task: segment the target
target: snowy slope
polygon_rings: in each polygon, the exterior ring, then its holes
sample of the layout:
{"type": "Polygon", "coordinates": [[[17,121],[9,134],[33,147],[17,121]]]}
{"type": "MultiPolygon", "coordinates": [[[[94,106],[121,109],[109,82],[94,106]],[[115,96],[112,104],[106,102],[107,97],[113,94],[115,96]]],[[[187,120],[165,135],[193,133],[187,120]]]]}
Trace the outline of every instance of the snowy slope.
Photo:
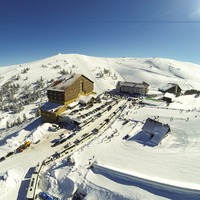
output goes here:
{"type": "MultiPolygon", "coordinates": [[[[71,73],[79,73],[85,75],[94,81],[94,88],[95,92],[100,93],[104,91],[109,91],[115,89],[117,81],[122,80],[137,82],[146,81],[150,86],[150,90],[157,90],[168,83],[178,83],[183,90],[194,89],[200,90],[199,80],[200,74],[200,66],[190,63],[186,63],[173,60],[158,58],[103,58],[91,57],[83,55],[73,54],[60,54],[41,60],[30,63],[27,63],[16,66],[0,67],[0,87],[9,81],[15,85],[19,84],[20,88],[14,96],[14,98],[21,98],[24,92],[33,93],[38,90],[37,82],[43,79],[43,89],[40,89],[42,94],[40,94],[41,98],[34,102],[32,108],[28,105],[24,106],[24,110],[20,113],[20,118],[23,118],[23,113],[27,114],[26,118],[31,118],[31,113],[40,105],[46,101],[46,88],[54,78],[54,80],[61,76],[60,71],[66,70],[64,71],[71,73]],[[99,74],[103,74],[103,77],[99,78],[99,74]],[[26,74],[22,72],[26,69],[26,74]]],[[[1,118],[0,128],[5,128],[7,121],[15,122],[18,116],[2,113],[1,118]]]]}
{"type": "MultiPolygon", "coordinates": [[[[100,137],[81,148],[72,155],[77,164],[72,167],[68,165],[66,160],[62,159],[45,168],[41,180],[40,190],[43,190],[61,199],[67,199],[77,187],[81,188],[86,191],[88,200],[103,199],[191,199],[198,199],[200,188],[200,173],[199,168],[200,146],[199,127],[200,97],[195,99],[195,95],[179,96],[166,108],[166,104],[156,102],[144,107],[137,106],[133,107],[130,102],[126,102],[127,106],[123,113],[100,137]],[[140,142],[135,139],[147,117],[153,118],[159,115],[159,120],[171,126],[171,134],[164,139],[161,144],[153,148],[140,142]],[[88,163],[94,161],[98,162],[93,170],[87,170],[88,163]],[[121,139],[127,134],[131,136],[128,140],[121,139]],[[130,120],[126,125],[122,125],[126,119],[130,120]],[[117,129],[117,134],[109,138],[117,129]]],[[[39,118],[35,118],[35,112],[40,105],[47,101],[46,94],[46,89],[51,82],[61,76],[60,71],[83,74],[94,81],[95,92],[99,93],[115,89],[117,81],[147,82],[150,86],[150,93],[157,93],[157,89],[169,83],[178,83],[183,90],[193,89],[200,90],[199,80],[200,74],[200,66],[190,63],[161,58],[101,58],[75,54],[59,54],[51,57],[30,63],[0,68],[0,87],[2,88],[6,83],[20,85],[12,97],[23,103],[22,95],[27,92],[35,95],[35,91],[40,90],[39,98],[22,106],[23,110],[16,113],[10,110],[0,110],[0,157],[4,156],[11,151],[13,151],[27,139],[34,143],[41,139],[40,144],[32,144],[30,148],[21,154],[17,154],[0,163],[0,186],[1,190],[0,199],[23,199],[26,194],[24,188],[28,188],[32,167],[57,151],[59,147],[51,148],[52,141],[55,141],[64,130],[53,133],[47,130],[51,125],[47,123],[42,124],[39,118]],[[10,128],[6,128],[8,122],[13,123],[20,119],[23,123],[10,128]],[[39,88],[39,83],[43,84],[39,88]]],[[[9,102],[2,97],[0,105],[6,106],[9,102]]]]}
{"type": "Polygon", "coordinates": [[[168,59],[156,58],[103,58],[91,57],[82,55],[74,54],[58,54],[58,55],[34,62],[30,63],[22,64],[18,66],[2,67],[0,69],[0,83],[1,85],[14,76],[18,74],[23,77],[15,83],[19,82],[22,86],[26,84],[32,83],[42,76],[47,80],[54,79],[60,76],[59,71],[63,69],[73,73],[82,73],[90,78],[96,82],[97,92],[103,88],[102,83],[107,79],[106,84],[109,79],[109,89],[113,89],[115,85],[113,85],[112,76],[114,73],[118,78],[119,80],[134,81],[145,81],[154,86],[158,87],[163,84],[170,82],[174,82],[182,84],[187,84],[191,87],[199,89],[200,86],[197,83],[200,74],[200,70],[198,65],[190,63],[186,63],[168,59]],[[105,69],[110,70],[110,75],[100,79],[100,83],[98,85],[99,79],[95,78],[97,73],[105,69]],[[22,70],[27,67],[31,69],[27,73],[21,74],[22,70]],[[61,68],[54,69],[53,67],[57,65],[61,68]],[[29,80],[23,81],[27,76],[29,80]]]}

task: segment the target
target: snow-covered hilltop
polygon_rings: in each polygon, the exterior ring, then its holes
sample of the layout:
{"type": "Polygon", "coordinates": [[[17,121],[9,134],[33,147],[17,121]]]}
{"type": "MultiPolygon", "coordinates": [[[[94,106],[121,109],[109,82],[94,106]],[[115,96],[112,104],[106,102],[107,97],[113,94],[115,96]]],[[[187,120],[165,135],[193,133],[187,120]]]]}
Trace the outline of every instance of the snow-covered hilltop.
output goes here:
{"type": "Polygon", "coordinates": [[[110,58],[92,57],[83,55],[73,54],[60,54],[41,60],[35,62],[12,66],[5,67],[1,67],[0,70],[1,81],[0,84],[2,85],[9,81],[16,79],[20,79],[15,81],[16,85],[18,83],[22,86],[32,84],[38,80],[41,76],[44,77],[44,80],[49,81],[56,78],[60,76],[62,72],[75,73],[81,73],[91,79],[95,81],[96,85],[96,91],[102,91],[102,89],[113,89],[114,85],[112,80],[118,79],[119,80],[133,81],[137,82],[142,80],[149,83],[153,87],[158,87],[169,82],[174,82],[183,85],[187,88],[193,88],[200,87],[197,83],[199,77],[200,71],[200,66],[192,63],[180,62],[175,60],[159,58],[110,58]],[[106,75],[101,79],[96,79],[102,74],[106,75]],[[107,83],[104,87],[102,85],[105,79],[107,79],[107,83]],[[191,82],[187,84],[188,81],[192,81],[191,82]]]}
{"type": "Polygon", "coordinates": [[[76,73],[83,74],[94,81],[94,91],[98,93],[115,89],[117,81],[126,81],[139,82],[146,81],[150,86],[150,92],[158,90],[158,88],[162,87],[168,83],[176,83],[180,85],[183,90],[188,90],[193,89],[200,90],[199,80],[200,74],[200,66],[190,63],[186,63],[168,59],[156,58],[103,58],[91,57],[83,55],[73,54],[60,54],[41,60],[30,63],[0,68],[0,98],[1,102],[0,105],[1,119],[0,128],[4,128],[7,126],[12,126],[13,123],[18,123],[24,120],[24,119],[33,117],[37,111],[37,109],[42,103],[46,101],[46,87],[63,74],[72,73],[76,73]],[[13,113],[20,113],[20,117],[14,114],[13,113]],[[9,111],[13,111],[12,115],[10,116],[9,111]],[[34,108],[29,104],[34,103],[34,108]],[[3,115],[4,111],[6,111],[7,115],[3,115]]]}
{"type": "Polygon", "coordinates": [[[44,191],[55,198],[62,199],[70,199],[72,194],[85,196],[87,200],[104,199],[179,199],[198,199],[200,194],[200,176],[199,171],[200,159],[200,136],[198,127],[200,120],[200,97],[194,93],[200,90],[199,80],[200,74],[200,66],[196,64],[181,62],[175,60],[160,58],[109,58],[93,57],[75,54],[59,54],[51,57],[30,63],[0,68],[0,173],[0,199],[22,199],[26,197],[31,175],[38,162],[46,163],[40,174],[40,185],[36,189],[36,193],[44,191]],[[94,91],[98,94],[115,90],[118,81],[145,82],[149,84],[148,98],[141,100],[116,95],[102,94],[93,106],[83,108],[78,106],[65,113],[73,118],[82,117],[87,124],[81,130],[74,132],[66,128],[56,129],[49,123],[42,123],[39,114],[39,107],[47,101],[46,89],[55,80],[66,74],[83,74],[94,82],[94,91]],[[147,118],[156,120],[170,127],[170,132],[159,145],[150,146],[151,135],[142,129],[147,118]],[[169,105],[159,99],[163,94],[158,90],[169,83],[178,84],[182,90],[182,95],[173,99],[169,105]],[[31,145],[20,153],[15,150],[20,146],[25,145],[25,141],[30,141],[31,145]],[[187,91],[190,95],[183,95],[187,91]],[[89,167],[93,162],[92,169],[89,167]],[[73,160],[72,164],[69,159],[73,160]]]}

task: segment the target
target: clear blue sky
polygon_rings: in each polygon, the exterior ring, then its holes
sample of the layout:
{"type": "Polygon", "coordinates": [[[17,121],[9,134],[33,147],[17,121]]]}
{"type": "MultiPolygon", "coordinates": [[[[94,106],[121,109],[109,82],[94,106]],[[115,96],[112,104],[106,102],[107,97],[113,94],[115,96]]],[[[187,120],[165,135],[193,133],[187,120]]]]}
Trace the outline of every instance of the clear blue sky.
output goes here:
{"type": "Polygon", "coordinates": [[[94,56],[107,57],[163,57],[192,62],[200,64],[200,0],[0,0],[0,66],[23,63],[36,60],[54,55],[58,53],[77,53],[94,56]]]}

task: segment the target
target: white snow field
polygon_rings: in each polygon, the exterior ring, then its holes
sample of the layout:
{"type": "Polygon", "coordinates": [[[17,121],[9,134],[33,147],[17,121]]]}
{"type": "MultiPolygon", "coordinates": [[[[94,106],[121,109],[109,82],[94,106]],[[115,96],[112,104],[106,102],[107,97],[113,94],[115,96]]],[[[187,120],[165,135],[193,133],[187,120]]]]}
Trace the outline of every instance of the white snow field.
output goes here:
{"type": "MultiPolygon", "coordinates": [[[[177,96],[169,106],[165,102],[155,99],[163,95],[157,90],[169,83],[176,83],[182,88],[183,92],[187,90],[200,90],[200,66],[190,63],[181,62],[174,60],[159,58],[100,58],[74,54],[58,54],[58,55],[35,62],[12,66],[0,67],[0,74],[0,159],[0,199],[21,200],[26,199],[31,177],[37,163],[50,160],[41,170],[39,174],[39,184],[36,188],[36,194],[43,191],[59,200],[74,199],[79,195],[79,199],[94,200],[99,199],[104,200],[156,200],[160,199],[189,200],[195,200],[200,199],[200,133],[199,129],[200,117],[200,98],[194,94],[177,96]],[[40,117],[35,115],[38,108],[47,101],[46,88],[56,79],[61,76],[60,71],[83,74],[94,81],[94,89],[97,95],[106,91],[114,92],[117,81],[147,82],[150,86],[149,94],[154,97],[143,99],[143,104],[133,104],[132,100],[118,96],[102,98],[102,102],[95,105],[97,107],[117,98],[118,102],[110,111],[106,111],[96,119],[92,116],[94,120],[80,130],[76,131],[75,135],[64,143],[54,147],[51,145],[63,134],[67,136],[73,130],[62,129],[51,131],[52,124],[42,122],[40,117]],[[157,118],[161,123],[169,125],[171,130],[159,145],[151,146],[148,142],[150,136],[141,130],[147,118],[157,118]],[[78,139],[82,138],[84,134],[90,134],[113,114],[114,117],[97,133],[90,136],[81,143],[76,145],[67,153],[56,159],[52,155],[63,150],[66,144],[71,145],[78,139]],[[20,153],[15,150],[26,141],[30,141],[32,145],[20,153]],[[11,85],[15,84],[19,88],[13,92],[11,85]],[[69,164],[69,155],[76,164],[69,164]],[[14,109],[23,108],[15,112],[14,109]],[[37,94],[38,98],[34,99],[37,94]]],[[[79,112],[88,113],[95,108],[79,112]]]]}

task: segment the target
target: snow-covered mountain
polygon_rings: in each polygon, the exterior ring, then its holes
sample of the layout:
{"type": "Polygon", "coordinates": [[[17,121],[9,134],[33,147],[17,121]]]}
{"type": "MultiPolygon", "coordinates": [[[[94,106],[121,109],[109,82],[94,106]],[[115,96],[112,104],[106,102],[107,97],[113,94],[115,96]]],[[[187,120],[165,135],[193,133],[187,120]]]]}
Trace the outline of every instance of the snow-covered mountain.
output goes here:
{"type": "MultiPolygon", "coordinates": [[[[79,148],[72,156],[76,163],[73,167],[68,165],[67,159],[64,158],[54,162],[50,166],[46,166],[42,175],[39,191],[43,190],[60,199],[68,199],[73,191],[78,187],[87,192],[86,199],[176,199],[197,199],[200,193],[199,158],[200,154],[198,125],[199,125],[200,100],[193,95],[184,95],[176,98],[168,107],[162,102],[157,102],[144,107],[138,105],[134,107],[131,102],[126,102],[127,107],[110,126],[97,137],[79,148]],[[170,125],[172,133],[158,146],[153,148],[142,144],[135,137],[141,130],[142,124],[149,117],[154,119],[156,115],[161,122],[170,125]],[[88,170],[88,162],[98,161],[93,170],[88,170]],[[121,139],[129,133],[130,139],[126,140],[121,139]]],[[[176,83],[184,90],[200,90],[199,80],[200,74],[200,65],[161,58],[109,58],[93,57],[75,54],[59,54],[51,57],[30,63],[12,66],[0,67],[0,158],[5,157],[9,152],[13,151],[26,140],[41,141],[33,146],[22,153],[13,155],[0,163],[0,199],[23,199],[26,195],[26,189],[29,183],[26,178],[31,176],[31,168],[59,150],[60,147],[51,147],[52,141],[66,130],[62,129],[52,133],[49,129],[50,123],[41,124],[38,116],[38,108],[47,101],[46,90],[49,85],[63,74],[72,73],[82,74],[94,81],[94,89],[97,94],[115,89],[117,81],[147,82],[150,86],[149,94],[159,94],[158,89],[169,83],[176,83]]],[[[87,133],[97,126],[95,121],[92,126],[84,129],[83,134],[87,133]]],[[[122,99],[121,104],[126,100],[122,99]]]]}
{"type": "Polygon", "coordinates": [[[199,89],[199,84],[197,84],[200,72],[200,66],[195,64],[177,61],[175,60],[159,58],[110,58],[92,57],[83,55],[73,54],[60,54],[41,60],[35,62],[12,66],[2,67],[0,69],[1,82],[0,83],[1,85],[11,80],[16,76],[20,75],[20,79],[15,81],[15,83],[20,83],[21,86],[32,84],[38,80],[42,76],[45,80],[49,80],[54,79],[60,76],[60,71],[65,70],[70,73],[82,73],[87,76],[91,79],[95,81],[96,91],[99,92],[103,90],[112,89],[116,86],[113,83],[113,76],[116,76],[118,80],[134,81],[137,82],[144,81],[150,84],[151,87],[158,87],[162,85],[170,82],[174,82],[183,85],[187,88],[195,88],[199,89]],[[105,76],[101,79],[97,78],[99,73],[104,73],[104,70],[109,70],[108,76],[105,76]],[[23,73],[23,69],[30,68],[26,73],[23,73]],[[107,84],[104,86],[105,78],[107,84]],[[191,82],[187,84],[188,81],[192,81],[191,82]]]}
{"type": "MultiPolygon", "coordinates": [[[[41,60],[30,63],[12,66],[2,67],[0,69],[0,89],[1,101],[0,106],[1,110],[9,111],[20,112],[20,121],[24,117],[29,118],[33,117],[33,115],[38,106],[46,101],[46,88],[51,82],[59,77],[64,73],[76,73],[83,74],[94,81],[94,88],[95,92],[100,93],[104,91],[109,91],[115,89],[117,81],[125,80],[126,81],[140,82],[145,81],[150,85],[150,91],[156,91],[168,83],[176,83],[180,85],[183,90],[194,89],[200,90],[199,80],[200,74],[200,66],[190,63],[181,62],[174,60],[158,58],[101,58],[75,54],[59,54],[54,56],[41,60]],[[30,106],[30,102],[34,103],[34,107],[30,106]],[[21,113],[19,109],[23,109],[21,113]],[[22,116],[26,113],[27,116],[22,116]]],[[[19,122],[19,115],[11,114],[2,112],[1,119],[0,128],[5,128],[7,122],[14,123],[17,119],[19,122]]]]}

